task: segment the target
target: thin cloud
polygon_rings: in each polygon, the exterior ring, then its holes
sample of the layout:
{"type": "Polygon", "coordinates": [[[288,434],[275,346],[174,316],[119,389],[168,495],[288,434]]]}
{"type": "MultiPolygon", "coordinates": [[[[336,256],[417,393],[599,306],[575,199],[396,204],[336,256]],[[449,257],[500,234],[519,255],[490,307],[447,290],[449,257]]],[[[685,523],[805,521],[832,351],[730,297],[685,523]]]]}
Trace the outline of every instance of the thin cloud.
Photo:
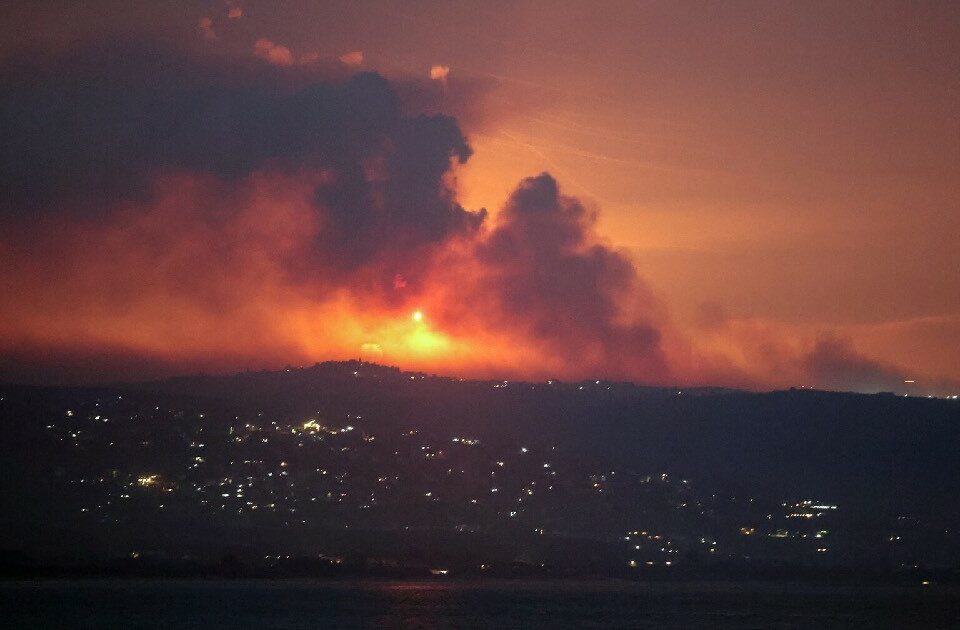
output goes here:
{"type": "Polygon", "coordinates": [[[294,65],[295,61],[294,55],[288,47],[274,43],[271,39],[261,38],[256,41],[253,48],[254,55],[263,59],[274,65],[281,66],[290,66],[294,65]]]}
{"type": "Polygon", "coordinates": [[[217,40],[217,35],[213,29],[213,20],[209,17],[205,16],[200,18],[199,19],[197,25],[198,32],[205,38],[211,40],[217,40]]]}
{"type": "Polygon", "coordinates": [[[352,51],[343,54],[339,58],[340,62],[348,66],[359,66],[363,64],[364,60],[364,53],[361,51],[352,51]]]}

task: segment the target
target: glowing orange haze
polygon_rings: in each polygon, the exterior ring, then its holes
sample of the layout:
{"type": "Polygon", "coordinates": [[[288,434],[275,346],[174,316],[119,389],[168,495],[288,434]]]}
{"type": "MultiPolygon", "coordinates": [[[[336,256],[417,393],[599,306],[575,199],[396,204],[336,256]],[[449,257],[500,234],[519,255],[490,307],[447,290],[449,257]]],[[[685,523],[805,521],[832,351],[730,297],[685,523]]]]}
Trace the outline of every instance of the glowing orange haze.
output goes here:
{"type": "MultiPolygon", "coordinates": [[[[423,3],[384,4],[246,0],[240,6],[102,1],[95,3],[0,3],[0,59],[30,58],[30,74],[44,55],[114,36],[168,42],[197,60],[231,61],[224,85],[241,85],[256,63],[303,78],[313,72],[376,71],[395,79],[416,110],[455,115],[476,153],[457,173],[464,207],[492,209],[479,243],[496,230],[496,212],[521,178],[548,170],[569,194],[602,205],[594,231],[636,263],[638,280],[619,296],[622,320],[636,319],[659,331],[660,366],[590,344],[576,325],[569,348],[550,342],[495,294],[495,273],[474,255],[479,242],[451,241],[420,256],[422,273],[384,292],[384,268],[366,267],[342,279],[292,275],[279,258],[311,260],[311,236],[323,231],[304,178],[261,172],[236,190],[189,174],[166,173],[158,181],[159,201],[147,209],[130,206],[102,225],[48,218],[16,231],[0,225],[0,376],[50,382],[49,366],[68,365],[61,378],[79,380],[272,366],[358,355],[415,368],[467,375],[516,376],[622,376],[646,381],[770,386],[813,385],[871,390],[917,380],[916,394],[942,390],[936,380],[960,381],[960,267],[955,240],[960,227],[960,167],[956,83],[960,60],[960,3],[796,3],[742,2],[704,7],[697,3],[608,3],[598,12],[595,2],[423,3]],[[411,76],[430,84],[411,91],[411,76]],[[190,209],[217,207],[216,217],[190,209]]],[[[33,168],[60,165],[72,128],[54,139],[33,168]]],[[[79,85],[107,85],[105,81],[82,82],[73,69],[58,78],[79,85]]],[[[13,123],[12,129],[52,130],[51,117],[35,127],[13,123]]],[[[6,143],[15,157],[37,143],[6,143]]],[[[156,84],[156,68],[136,75],[156,84]]]]}
{"type": "MultiPolygon", "coordinates": [[[[377,285],[371,276],[383,273],[375,266],[358,271],[343,285],[324,277],[293,278],[284,263],[308,254],[314,238],[323,228],[311,203],[313,189],[326,178],[324,173],[296,176],[259,172],[239,186],[192,174],[169,174],[155,179],[156,200],[147,207],[130,203],[114,213],[107,224],[60,218],[46,220],[23,235],[23,247],[10,240],[0,250],[0,338],[3,352],[44,361],[111,354],[154,365],[131,375],[141,377],[195,370],[224,371],[311,363],[318,360],[355,357],[455,375],[536,378],[621,378],[656,383],[720,384],[759,387],[791,386],[803,377],[803,358],[815,345],[816,335],[792,335],[743,322],[692,336],[671,324],[667,311],[639,285],[626,296],[634,302],[621,304],[621,320],[642,319],[656,325],[662,336],[663,365],[634,361],[628,356],[612,356],[585,340],[582,353],[571,361],[571,353],[530,335],[523,322],[479,294],[491,279],[473,253],[478,243],[456,239],[420,260],[423,275],[417,283],[396,282],[392,293],[355,288],[377,285]]],[[[99,372],[83,360],[77,369],[60,377],[71,382],[131,377],[109,361],[99,372]]],[[[587,223],[589,241],[598,238],[587,223]]]]}
{"type": "MultiPolygon", "coordinates": [[[[107,226],[57,219],[30,236],[31,246],[20,249],[8,242],[1,251],[0,338],[4,351],[26,353],[113,352],[212,370],[256,368],[356,356],[413,367],[471,373],[504,370],[520,374],[526,362],[545,374],[563,369],[507,330],[485,331],[479,315],[464,313],[448,302],[452,288],[435,260],[423,259],[424,269],[436,274],[436,281],[424,281],[424,291],[407,295],[401,288],[388,305],[377,295],[356,294],[346,287],[329,288],[323,277],[297,282],[289,278],[280,261],[304,254],[320,227],[309,199],[317,179],[259,174],[224,203],[242,203],[242,210],[211,219],[195,211],[196,206],[213,203],[211,192],[223,189],[213,180],[180,174],[158,179],[159,200],[147,209],[132,205],[119,212],[107,226]],[[421,322],[410,318],[416,307],[424,313],[421,322]]],[[[451,249],[446,255],[457,260],[461,275],[465,259],[451,249]]],[[[362,273],[354,281],[363,285],[362,273]]]]}
{"type": "MultiPolygon", "coordinates": [[[[960,4],[923,2],[819,5],[610,3],[598,12],[594,2],[406,3],[402,12],[374,4],[244,1],[242,10],[182,3],[142,4],[107,0],[84,4],[7,3],[0,57],[12,59],[37,45],[37,60],[53,50],[72,60],[76,42],[102,39],[103,33],[171,42],[225,85],[296,86],[331,63],[339,74],[374,70],[393,80],[413,111],[453,115],[476,153],[455,171],[460,204],[493,212],[476,235],[452,229],[406,257],[416,261],[416,273],[369,261],[348,273],[316,265],[317,237],[326,230],[312,194],[330,173],[269,171],[269,155],[252,155],[255,173],[229,184],[188,171],[158,174],[153,203],[105,209],[106,222],[68,217],[56,210],[28,223],[0,225],[0,379],[91,381],[210,370],[255,369],[358,356],[451,375],[542,378],[616,377],[658,383],[721,384],[760,388],[797,385],[955,395],[960,377],[960,275],[955,238],[960,228],[960,174],[956,82],[960,57],[960,4]],[[522,178],[545,171],[557,178],[564,193],[601,206],[597,221],[586,216],[577,254],[607,261],[616,272],[621,259],[635,262],[635,278],[621,270],[613,317],[597,317],[615,335],[590,339],[591,322],[554,322],[561,335],[544,334],[550,308],[525,313],[522,290],[498,285],[503,270],[478,253],[497,231],[499,210],[522,178]],[[644,344],[619,343],[634,321],[657,334],[644,344]]],[[[85,145],[65,151],[76,117],[62,118],[68,127],[29,168],[54,175],[32,191],[56,192],[60,176],[87,172],[63,157],[97,158],[85,145]]],[[[89,87],[133,75],[133,86],[158,82],[154,71],[111,72],[107,81],[78,81],[89,87]]],[[[12,156],[41,144],[8,142],[12,156]]],[[[21,125],[12,117],[12,128],[42,131],[55,125],[21,125]]],[[[232,129],[217,119],[197,129],[232,129]]],[[[28,73],[27,93],[41,83],[28,73]]],[[[177,90],[180,75],[165,79],[177,90]]]]}

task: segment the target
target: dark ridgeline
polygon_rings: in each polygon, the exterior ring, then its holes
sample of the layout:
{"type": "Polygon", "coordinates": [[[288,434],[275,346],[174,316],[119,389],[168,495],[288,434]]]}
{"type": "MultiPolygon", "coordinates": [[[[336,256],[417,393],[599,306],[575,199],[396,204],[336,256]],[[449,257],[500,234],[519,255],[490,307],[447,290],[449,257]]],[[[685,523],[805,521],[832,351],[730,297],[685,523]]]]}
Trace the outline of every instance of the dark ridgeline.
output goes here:
{"type": "Polygon", "coordinates": [[[12,575],[77,572],[248,575],[429,575],[429,569],[445,569],[449,575],[617,575],[646,577],[776,575],[891,575],[938,571],[943,580],[960,566],[960,405],[958,401],[796,390],[758,394],[712,388],[676,390],[602,381],[527,383],[440,378],[357,361],[221,377],[199,376],[97,388],[0,386],[0,417],[3,423],[0,520],[4,570],[12,575]]]}

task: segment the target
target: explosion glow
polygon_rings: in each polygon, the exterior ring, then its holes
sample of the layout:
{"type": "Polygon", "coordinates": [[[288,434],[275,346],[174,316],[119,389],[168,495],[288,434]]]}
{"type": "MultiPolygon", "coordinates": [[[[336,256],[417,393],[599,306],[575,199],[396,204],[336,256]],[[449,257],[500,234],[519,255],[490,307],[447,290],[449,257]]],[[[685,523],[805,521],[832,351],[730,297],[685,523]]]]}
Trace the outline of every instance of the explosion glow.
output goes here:
{"type": "MultiPolygon", "coordinates": [[[[737,103],[749,89],[705,80],[692,67],[656,68],[648,76],[676,76],[676,92],[616,78],[608,56],[562,63],[534,49],[530,69],[519,68],[508,46],[479,41],[468,47],[411,50],[409,67],[392,65],[393,56],[349,40],[328,51],[315,48],[329,20],[299,20],[315,6],[289,11],[275,6],[274,32],[264,33],[255,7],[234,8],[217,17],[158,7],[158,45],[107,38],[98,30],[31,53],[7,54],[1,66],[0,187],[0,375],[9,380],[50,383],[142,378],[196,371],[227,372],[356,357],[451,375],[508,378],[612,378],[671,385],[702,384],[765,388],[801,385],[870,391],[902,389],[912,375],[933,394],[960,375],[951,343],[960,329],[955,293],[910,281],[916,271],[872,267],[845,274],[822,273],[842,267],[831,254],[867,261],[844,234],[870,233],[878,252],[925,251],[929,268],[956,269],[952,245],[937,250],[952,224],[911,215],[909,226],[934,225],[935,244],[900,229],[894,218],[864,222],[861,200],[847,217],[824,217],[825,211],[868,190],[907,202],[883,211],[898,218],[907,206],[947,207],[956,194],[947,188],[928,198],[904,189],[888,196],[869,178],[850,191],[823,180],[834,158],[851,178],[876,165],[877,156],[911,156],[907,167],[883,166],[886,172],[918,172],[924,195],[931,181],[960,181],[936,168],[953,147],[936,144],[956,136],[954,111],[926,92],[929,129],[908,113],[938,161],[894,147],[884,134],[874,151],[867,129],[887,134],[893,114],[835,110],[835,98],[796,105],[795,84],[761,71],[773,100],[759,110],[703,107],[703,102],[737,103]],[[807,155],[808,143],[775,154],[782,138],[762,131],[809,123],[785,143],[822,137],[827,158],[807,155]],[[317,24],[305,41],[293,41],[293,24],[317,24]],[[834,135],[843,147],[871,147],[864,157],[835,151],[834,135]],[[487,58],[503,64],[495,73],[473,73],[487,58]],[[812,175],[786,159],[820,164],[812,175]],[[787,125],[761,119],[782,109],[787,125]],[[558,76],[570,79],[570,92],[553,88],[558,76]],[[189,24],[181,41],[171,34],[175,24],[189,24]],[[891,246],[879,231],[889,227],[899,240],[891,246]],[[829,126],[864,115],[863,125],[829,126]],[[866,136],[843,139],[849,128],[866,136]]],[[[564,27],[575,40],[582,22],[610,19],[605,12],[587,11],[564,27]]],[[[757,61],[707,56],[745,76],[757,61]]],[[[647,59],[631,49],[616,51],[616,58],[647,59]]],[[[937,281],[953,287],[955,271],[944,271],[937,281]]],[[[887,255],[900,266],[919,257],[887,255]]],[[[630,35],[617,49],[646,39],[630,35]]],[[[910,81],[898,93],[919,94],[910,81]]],[[[406,37],[394,46],[420,46],[406,37]]],[[[867,71],[848,75],[897,77],[867,71]]]]}

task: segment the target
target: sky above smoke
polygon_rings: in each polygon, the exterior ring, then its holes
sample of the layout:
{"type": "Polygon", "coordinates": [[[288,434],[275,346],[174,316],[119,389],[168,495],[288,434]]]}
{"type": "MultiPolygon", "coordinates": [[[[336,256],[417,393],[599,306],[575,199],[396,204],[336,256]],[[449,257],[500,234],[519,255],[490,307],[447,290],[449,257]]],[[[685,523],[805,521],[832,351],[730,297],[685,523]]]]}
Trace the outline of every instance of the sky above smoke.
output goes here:
{"type": "Polygon", "coordinates": [[[344,5],[336,15],[307,5],[274,10],[262,3],[200,3],[176,8],[13,3],[6,13],[17,29],[0,51],[0,378],[38,382],[91,382],[191,372],[265,368],[360,356],[409,368],[496,378],[616,378],[663,384],[717,384],[761,389],[796,385],[947,394],[960,375],[955,343],[960,335],[956,253],[942,245],[944,226],[954,226],[956,146],[942,143],[950,105],[936,82],[953,62],[940,57],[950,46],[932,8],[908,14],[925,36],[922,47],[877,16],[848,36],[869,48],[879,36],[902,55],[882,68],[892,85],[878,102],[879,85],[848,73],[864,61],[861,50],[809,16],[785,7],[715,15],[731,38],[709,73],[702,65],[717,34],[691,5],[641,14],[617,4],[613,13],[645,29],[703,32],[691,50],[667,59],[633,47],[608,17],[582,15],[576,6],[531,23],[532,4],[509,5],[489,14],[475,8],[414,5],[397,17],[406,36],[386,31],[384,3],[344,5]],[[476,49],[453,48],[449,31],[480,22],[503,26],[496,37],[476,30],[476,49]],[[745,55],[779,28],[786,33],[777,64],[745,55]],[[569,27],[578,18],[611,35],[606,50],[584,44],[569,27]],[[814,59],[809,70],[795,56],[844,52],[839,69],[814,59]],[[602,66],[625,82],[605,84],[588,71],[602,66]],[[504,14],[520,20],[526,30],[500,23],[504,14]],[[541,38],[547,28],[566,43],[541,38]]]}

